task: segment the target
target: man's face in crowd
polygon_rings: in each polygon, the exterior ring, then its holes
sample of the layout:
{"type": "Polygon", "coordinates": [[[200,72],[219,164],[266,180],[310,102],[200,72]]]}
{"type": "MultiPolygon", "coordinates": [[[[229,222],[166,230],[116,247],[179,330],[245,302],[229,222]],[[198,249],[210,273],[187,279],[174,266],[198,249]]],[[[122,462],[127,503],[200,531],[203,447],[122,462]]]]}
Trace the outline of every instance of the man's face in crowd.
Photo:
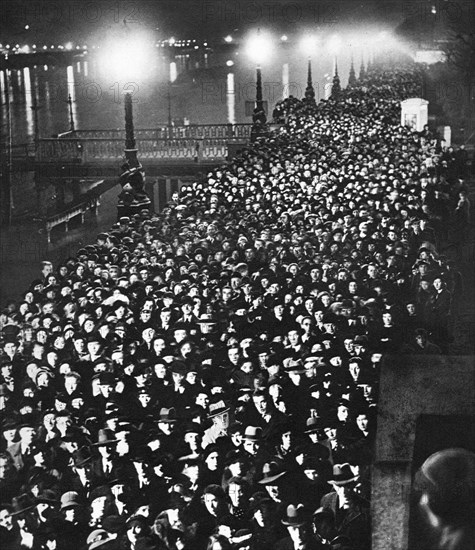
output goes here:
{"type": "Polygon", "coordinates": [[[217,452],[212,452],[206,457],[205,462],[209,470],[213,471],[217,471],[218,465],[219,457],[217,452]]]}
{"type": "MultiPolygon", "coordinates": [[[[12,445],[16,437],[16,432],[17,432],[16,428],[11,428],[13,429],[8,429],[3,431],[3,436],[7,443],[7,446],[12,445]]],[[[3,460],[3,463],[6,464],[6,460],[2,459],[0,459],[1,460],[3,460]]]]}
{"type": "Polygon", "coordinates": [[[30,427],[24,427],[20,429],[19,433],[21,440],[21,442],[25,445],[30,445],[33,441],[36,435],[36,431],[34,428],[30,427]]]}
{"type": "Polygon", "coordinates": [[[230,483],[228,487],[228,493],[233,506],[238,507],[242,503],[244,495],[244,492],[242,486],[238,484],[234,483],[230,483]]]}
{"type": "Polygon", "coordinates": [[[11,531],[13,527],[13,522],[12,517],[8,509],[4,508],[0,508],[0,527],[1,527],[7,531],[11,531]]]}
{"type": "Polygon", "coordinates": [[[73,342],[75,350],[79,353],[84,353],[86,348],[85,344],[85,340],[83,338],[74,339],[74,341],[73,342]]]}
{"type": "Polygon", "coordinates": [[[174,337],[176,342],[179,343],[186,339],[187,337],[187,331],[184,329],[176,329],[174,332],[174,337]]]}
{"type": "Polygon", "coordinates": [[[148,323],[151,319],[152,314],[151,310],[147,309],[142,309],[142,310],[140,313],[140,321],[143,323],[148,323]]]}
{"type": "Polygon", "coordinates": [[[171,319],[171,311],[169,310],[162,310],[160,313],[160,318],[162,323],[167,324],[169,324],[171,319]]]}
{"type": "Polygon", "coordinates": [[[142,407],[147,407],[151,400],[151,397],[149,393],[140,393],[138,396],[139,401],[142,407]]]}
{"type": "Polygon", "coordinates": [[[358,427],[361,431],[367,431],[369,423],[369,420],[366,414],[359,414],[356,418],[356,423],[358,427]]]}
{"type": "Polygon", "coordinates": [[[113,391],[113,387],[111,384],[107,383],[102,384],[102,382],[99,386],[100,391],[103,397],[106,398],[110,397],[113,391]]]}
{"type": "Polygon", "coordinates": [[[288,332],[288,340],[290,345],[292,346],[296,346],[299,344],[300,338],[298,331],[294,330],[288,332]]]}
{"type": "Polygon", "coordinates": [[[11,363],[6,363],[1,366],[1,367],[0,371],[2,376],[5,380],[10,380],[12,376],[13,367],[11,363]]]}
{"type": "Polygon", "coordinates": [[[340,405],[337,410],[337,415],[340,422],[345,422],[348,420],[349,412],[347,407],[342,405],[340,405]]]}
{"type": "Polygon", "coordinates": [[[114,266],[109,268],[109,275],[111,279],[115,280],[119,277],[120,273],[120,269],[118,267],[114,267],[114,266]]]}
{"type": "Polygon", "coordinates": [[[252,455],[256,455],[258,451],[260,446],[258,441],[254,441],[246,439],[244,439],[243,447],[245,451],[252,455]]]}
{"type": "Polygon", "coordinates": [[[306,525],[300,525],[298,526],[287,526],[287,529],[291,538],[295,548],[300,548],[305,542],[308,538],[308,533],[309,527],[306,525]]]}
{"type": "Polygon", "coordinates": [[[433,285],[436,291],[439,291],[443,289],[443,283],[441,279],[439,278],[435,278],[433,282],[433,285]]]}
{"type": "Polygon", "coordinates": [[[95,356],[99,354],[101,349],[101,345],[100,342],[95,341],[91,341],[87,343],[87,349],[89,354],[93,356],[95,356]]]}
{"type": "Polygon", "coordinates": [[[17,344],[13,342],[8,342],[4,345],[4,349],[5,353],[11,357],[14,356],[17,350],[17,344]]]}
{"type": "Polygon", "coordinates": [[[224,302],[226,302],[230,300],[232,296],[232,290],[230,287],[226,287],[222,289],[222,298],[224,302]]]}
{"type": "Polygon", "coordinates": [[[268,410],[268,403],[266,397],[262,395],[255,395],[257,396],[253,396],[253,401],[257,411],[262,415],[267,414],[268,410]]]}
{"type": "Polygon", "coordinates": [[[239,354],[239,350],[237,347],[233,347],[233,348],[228,349],[228,357],[229,359],[232,364],[237,364],[239,360],[240,355],[239,354]]]}
{"type": "Polygon", "coordinates": [[[209,493],[206,493],[203,498],[203,501],[205,506],[207,510],[211,515],[216,516],[218,512],[219,508],[219,502],[218,498],[214,495],[209,493]]]}
{"type": "Polygon", "coordinates": [[[279,304],[274,307],[274,312],[277,318],[281,318],[283,314],[284,310],[284,306],[281,304],[279,304]]]}

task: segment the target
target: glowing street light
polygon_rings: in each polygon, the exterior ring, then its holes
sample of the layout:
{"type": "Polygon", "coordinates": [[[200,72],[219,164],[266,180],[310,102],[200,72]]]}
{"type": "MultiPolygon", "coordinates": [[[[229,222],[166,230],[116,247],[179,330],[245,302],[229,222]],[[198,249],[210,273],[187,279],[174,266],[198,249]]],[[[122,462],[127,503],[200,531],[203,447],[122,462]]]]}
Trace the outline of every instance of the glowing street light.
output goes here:
{"type": "Polygon", "coordinates": [[[272,54],[273,49],[273,45],[271,37],[269,35],[258,30],[258,31],[255,35],[251,36],[247,43],[246,50],[247,55],[259,66],[270,58],[272,54]]]}
{"type": "Polygon", "coordinates": [[[145,173],[137,157],[137,150],[134,129],[132,94],[130,90],[132,86],[137,89],[138,80],[143,79],[150,71],[150,66],[156,56],[153,45],[155,41],[146,33],[134,33],[126,24],[116,36],[105,41],[98,55],[100,68],[105,74],[119,81],[126,81],[122,88],[124,92],[125,128],[125,141],[124,154],[126,161],[122,167],[122,172],[119,181],[122,187],[117,207],[118,211],[118,217],[134,215],[144,209],[149,210],[151,205],[150,199],[144,190],[145,178],[145,173]]]}
{"type": "Polygon", "coordinates": [[[300,44],[300,48],[303,53],[309,57],[310,57],[316,52],[317,48],[318,41],[316,36],[312,35],[306,35],[301,39],[300,44]]]}
{"type": "Polygon", "coordinates": [[[126,79],[126,82],[130,82],[136,79],[141,79],[149,72],[150,66],[155,56],[155,52],[153,48],[153,42],[149,40],[145,34],[140,34],[120,39],[112,39],[106,40],[99,57],[99,62],[102,72],[108,76],[117,79],[126,79]]]}

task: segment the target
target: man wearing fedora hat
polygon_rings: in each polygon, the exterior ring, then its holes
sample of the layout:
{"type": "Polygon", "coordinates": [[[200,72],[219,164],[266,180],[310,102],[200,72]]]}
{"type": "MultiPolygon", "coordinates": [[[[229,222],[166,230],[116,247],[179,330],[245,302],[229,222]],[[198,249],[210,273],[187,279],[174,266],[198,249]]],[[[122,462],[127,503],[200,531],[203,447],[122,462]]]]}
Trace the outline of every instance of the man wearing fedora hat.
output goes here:
{"type": "Polygon", "coordinates": [[[333,486],[333,491],[323,496],[320,504],[326,510],[330,511],[333,515],[336,534],[348,536],[351,541],[355,544],[356,548],[369,548],[371,528],[369,512],[369,503],[362,498],[355,490],[357,481],[359,476],[354,474],[349,463],[335,464],[328,483],[333,486]]]}
{"type": "Polygon", "coordinates": [[[13,510],[11,513],[12,518],[16,520],[20,535],[20,547],[25,546],[28,548],[34,548],[35,536],[38,526],[38,522],[35,509],[35,502],[29,494],[23,493],[12,499],[12,504],[13,510]]]}
{"type": "Polygon", "coordinates": [[[297,505],[291,504],[287,507],[282,523],[287,528],[288,536],[278,541],[275,546],[276,550],[323,550],[324,546],[318,541],[313,532],[311,521],[311,516],[309,510],[301,503],[297,505]]]}
{"type": "Polygon", "coordinates": [[[20,441],[16,442],[9,446],[7,450],[10,455],[17,470],[21,470],[25,465],[25,460],[31,457],[31,448],[36,436],[36,425],[30,421],[26,421],[20,425],[18,430],[20,441]]]}
{"type": "Polygon", "coordinates": [[[10,504],[0,504],[0,538],[2,550],[15,550],[20,547],[20,541],[21,541],[19,529],[17,524],[12,516],[13,508],[10,504]]]}
{"type": "Polygon", "coordinates": [[[98,479],[93,473],[91,469],[92,462],[95,457],[92,453],[89,445],[84,445],[72,454],[73,464],[74,462],[73,473],[70,477],[69,487],[83,497],[86,498],[89,494],[93,486],[97,485],[98,479]]]}
{"type": "Polygon", "coordinates": [[[119,459],[117,455],[116,448],[118,440],[112,431],[106,428],[103,428],[98,430],[97,440],[93,445],[94,448],[98,450],[99,456],[91,461],[90,466],[91,474],[96,480],[100,480],[104,482],[114,478],[119,463],[119,459]]]}
{"type": "Polygon", "coordinates": [[[205,450],[208,445],[214,444],[221,438],[225,437],[228,435],[230,406],[222,398],[218,398],[209,404],[208,409],[208,417],[212,422],[212,426],[211,426],[205,430],[203,437],[202,445],[205,450]]]}

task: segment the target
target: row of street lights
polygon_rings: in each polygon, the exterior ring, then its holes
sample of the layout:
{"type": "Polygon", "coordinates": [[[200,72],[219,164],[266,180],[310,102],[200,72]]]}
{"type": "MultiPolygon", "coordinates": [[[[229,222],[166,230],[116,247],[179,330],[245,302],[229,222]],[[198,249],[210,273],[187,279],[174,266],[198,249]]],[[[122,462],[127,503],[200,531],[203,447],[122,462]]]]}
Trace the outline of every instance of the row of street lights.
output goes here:
{"type": "MultiPolygon", "coordinates": [[[[259,29],[247,38],[244,49],[249,58],[255,63],[256,73],[256,95],[255,106],[252,116],[253,125],[251,135],[253,141],[259,137],[265,135],[267,119],[264,107],[262,80],[262,66],[272,55],[278,42],[268,33],[259,29]]],[[[143,72],[144,66],[147,68],[151,53],[148,42],[140,37],[127,36],[128,40],[122,40],[120,43],[103,48],[105,65],[109,71],[121,72],[121,76],[128,78],[136,77],[138,72],[143,72]]],[[[305,34],[300,41],[300,49],[308,58],[307,79],[307,84],[305,92],[305,101],[315,104],[315,94],[312,77],[312,57],[325,50],[334,57],[333,80],[333,88],[336,92],[340,87],[337,64],[337,57],[343,45],[342,39],[336,34],[327,37],[324,44],[323,39],[314,34],[305,34]]],[[[130,151],[136,151],[134,143],[133,128],[132,97],[130,92],[125,92],[125,98],[126,120],[130,121],[126,126],[126,148],[128,160],[132,162],[137,161],[130,158],[130,151]]],[[[372,39],[373,43],[380,42],[388,37],[383,31],[372,39]]],[[[168,91],[168,124],[171,125],[170,96],[168,91]]],[[[230,35],[223,38],[225,43],[231,44],[236,40],[230,35]]],[[[289,38],[283,34],[279,42],[286,42],[289,38]]],[[[359,41],[367,45],[371,41],[359,41]]]]}

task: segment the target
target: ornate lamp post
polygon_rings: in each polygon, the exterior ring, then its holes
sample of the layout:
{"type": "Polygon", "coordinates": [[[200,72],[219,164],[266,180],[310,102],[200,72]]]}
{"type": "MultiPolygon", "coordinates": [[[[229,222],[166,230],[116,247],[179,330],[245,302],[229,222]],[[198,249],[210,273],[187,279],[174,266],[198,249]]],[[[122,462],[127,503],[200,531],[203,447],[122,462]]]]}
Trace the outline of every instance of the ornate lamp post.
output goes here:
{"type": "Polygon", "coordinates": [[[354,63],[353,56],[351,58],[351,64],[349,73],[348,84],[349,87],[353,87],[356,83],[356,75],[354,67],[354,63]]]}
{"type": "Polygon", "coordinates": [[[68,96],[69,117],[69,122],[70,130],[71,132],[75,132],[75,126],[73,114],[73,109],[72,105],[73,101],[70,93],[68,96]]]}
{"type": "Polygon", "coordinates": [[[259,137],[264,136],[267,132],[267,127],[266,123],[267,121],[266,114],[264,109],[262,89],[262,78],[261,69],[259,65],[256,68],[256,97],[255,108],[252,115],[253,125],[251,133],[251,140],[253,141],[259,137]]]}
{"type": "Polygon", "coordinates": [[[307,75],[307,85],[305,91],[304,97],[304,101],[309,105],[314,106],[316,105],[315,95],[315,91],[313,86],[312,75],[311,58],[312,54],[316,51],[317,44],[315,36],[307,36],[302,39],[301,44],[301,51],[308,56],[307,75]]]}
{"type": "Polygon", "coordinates": [[[137,157],[137,150],[134,132],[133,115],[132,96],[130,92],[126,92],[124,97],[125,115],[125,146],[124,153],[126,161],[122,166],[122,172],[120,176],[119,181],[122,186],[122,191],[119,195],[119,199],[117,208],[118,212],[118,219],[123,216],[131,216],[135,214],[140,213],[144,210],[150,210],[151,206],[151,201],[144,189],[145,181],[145,172],[137,157]]]}
{"type": "Polygon", "coordinates": [[[331,39],[329,44],[329,48],[334,57],[334,73],[331,93],[331,97],[337,99],[341,92],[341,87],[340,80],[338,72],[338,61],[337,56],[340,49],[341,43],[340,38],[335,34],[331,39]]]}
{"type": "Polygon", "coordinates": [[[248,45],[248,50],[249,54],[256,63],[256,95],[255,106],[252,117],[253,122],[251,132],[251,141],[253,141],[268,134],[267,119],[264,107],[262,83],[262,79],[261,64],[269,53],[271,47],[269,39],[262,35],[259,28],[256,36],[251,39],[248,45]]]}
{"type": "Polygon", "coordinates": [[[332,87],[331,96],[336,99],[338,98],[341,92],[341,86],[338,71],[337,61],[335,57],[335,71],[333,79],[332,87]]]}
{"type": "Polygon", "coordinates": [[[308,60],[307,81],[307,86],[305,92],[305,101],[310,105],[316,105],[315,95],[315,91],[313,86],[312,77],[311,61],[310,56],[308,60]]]}
{"type": "Polygon", "coordinates": [[[100,57],[103,72],[113,78],[124,91],[125,127],[125,142],[124,153],[125,161],[121,168],[122,172],[118,180],[122,187],[117,207],[119,216],[130,216],[151,208],[151,201],[144,189],[145,183],[145,173],[137,157],[138,152],[134,132],[132,92],[126,91],[132,88],[136,90],[141,89],[143,81],[150,73],[150,67],[156,57],[156,52],[153,45],[155,39],[145,31],[136,31],[125,24],[119,28],[109,40],[105,39],[104,46],[100,48],[103,53],[100,57]]]}
{"type": "Polygon", "coordinates": [[[124,154],[129,167],[132,168],[140,166],[137,156],[136,142],[134,132],[133,113],[132,96],[130,92],[126,92],[124,96],[125,116],[125,145],[124,154]]]}

